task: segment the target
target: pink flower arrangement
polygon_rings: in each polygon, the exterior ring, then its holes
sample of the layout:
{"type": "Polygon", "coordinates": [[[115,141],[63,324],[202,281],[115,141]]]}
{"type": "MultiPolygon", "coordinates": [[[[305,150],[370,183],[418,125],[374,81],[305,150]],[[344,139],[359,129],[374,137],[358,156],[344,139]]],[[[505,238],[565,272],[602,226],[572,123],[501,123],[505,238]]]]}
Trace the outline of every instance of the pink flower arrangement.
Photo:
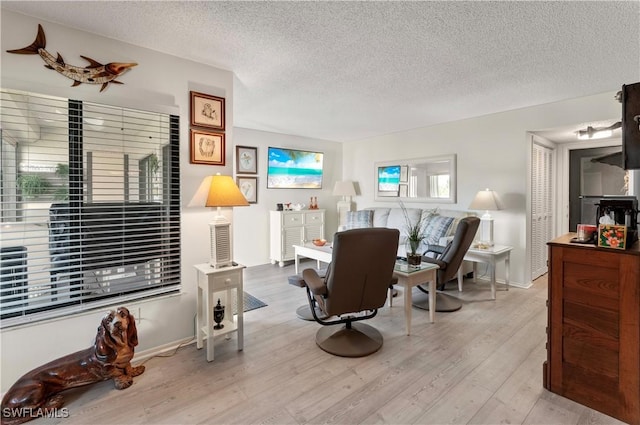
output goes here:
{"type": "Polygon", "coordinates": [[[624,226],[607,225],[601,224],[600,227],[599,237],[599,241],[598,246],[605,247],[621,249],[625,249],[626,227],[624,226]]]}

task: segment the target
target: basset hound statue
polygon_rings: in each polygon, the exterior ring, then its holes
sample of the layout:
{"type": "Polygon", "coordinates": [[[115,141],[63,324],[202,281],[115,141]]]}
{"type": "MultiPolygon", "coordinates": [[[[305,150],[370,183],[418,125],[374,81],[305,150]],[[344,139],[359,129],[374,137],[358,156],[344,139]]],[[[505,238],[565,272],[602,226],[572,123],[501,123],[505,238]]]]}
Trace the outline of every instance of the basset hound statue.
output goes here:
{"type": "Polygon", "coordinates": [[[120,307],[115,311],[111,311],[104,316],[98,329],[94,345],[84,350],[73,353],[50,362],[25,374],[9,389],[2,399],[0,415],[2,425],[11,425],[23,423],[35,418],[34,412],[47,412],[59,410],[63,404],[62,391],[81,386],[106,380],[113,379],[116,389],[125,389],[132,385],[134,377],[143,373],[146,368],[142,365],[134,367],[130,363],[134,355],[134,347],[138,345],[137,331],[134,318],[127,308],[120,307]]]}

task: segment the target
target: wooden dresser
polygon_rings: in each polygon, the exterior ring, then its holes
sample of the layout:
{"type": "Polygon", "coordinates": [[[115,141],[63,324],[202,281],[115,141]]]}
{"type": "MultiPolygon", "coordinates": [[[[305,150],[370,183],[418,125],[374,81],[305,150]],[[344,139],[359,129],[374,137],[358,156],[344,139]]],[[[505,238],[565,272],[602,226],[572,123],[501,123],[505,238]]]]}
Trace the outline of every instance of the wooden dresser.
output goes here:
{"type": "Polygon", "coordinates": [[[548,319],[547,338],[547,359],[543,366],[543,381],[546,389],[623,421],[633,424],[640,424],[640,244],[636,243],[631,249],[625,251],[570,243],[575,234],[567,234],[548,243],[549,249],[548,319]]]}

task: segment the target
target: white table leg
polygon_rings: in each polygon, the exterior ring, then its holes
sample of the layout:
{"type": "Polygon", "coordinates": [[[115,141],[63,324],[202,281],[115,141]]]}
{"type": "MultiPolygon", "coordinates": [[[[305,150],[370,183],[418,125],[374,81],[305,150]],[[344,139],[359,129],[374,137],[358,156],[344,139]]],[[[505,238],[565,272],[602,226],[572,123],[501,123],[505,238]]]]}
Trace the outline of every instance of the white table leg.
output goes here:
{"type": "Polygon", "coordinates": [[[243,288],[236,288],[237,302],[237,318],[236,316],[237,324],[237,343],[238,351],[243,351],[243,313],[244,309],[243,300],[243,288]]]}
{"type": "Polygon", "coordinates": [[[458,288],[459,292],[462,292],[463,290],[463,268],[464,267],[460,266],[457,273],[458,284],[458,288]]]}
{"type": "Polygon", "coordinates": [[[198,282],[197,306],[196,332],[197,340],[196,345],[197,349],[203,349],[203,335],[202,331],[203,321],[203,303],[202,299],[203,295],[203,291],[198,282]]]}
{"type": "Polygon", "coordinates": [[[429,280],[429,293],[428,297],[429,309],[429,314],[430,322],[433,323],[435,322],[436,296],[436,286],[435,275],[429,280]]]}
{"type": "Polygon", "coordinates": [[[505,260],[505,279],[506,289],[508,292],[509,288],[510,270],[510,252],[507,252],[507,254],[505,260]]]}
{"type": "Polygon", "coordinates": [[[491,289],[491,295],[493,300],[497,299],[496,298],[496,265],[495,258],[492,257],[490,264],[489,262],[489,266],[491,269],[491,283],[490,281],[491,289]]]}
{"type": "Polygon", "coordinates": [[[208,362],[214,361],[214,349],[213,310],[213,291],[209,288],[206,295],[205,307],[205,311],[207,331],[208,334],[206,344],[207,344],[206,353],[206,357],[208,362]]]}
{"type": "Polygon", "coordinates": [[[296,274],[298,274],[299,270],[299,257],[297,251],[294,255],[294,269],[296,274]]]}
{"type": "Polygon", "coordinates": [[[405,301],[405,312],[406,334],[407,336],[410,335],[412,307],[412,289],[410,285],[406,284],[404,292],[405,298],[404,303],[405,301]]]}

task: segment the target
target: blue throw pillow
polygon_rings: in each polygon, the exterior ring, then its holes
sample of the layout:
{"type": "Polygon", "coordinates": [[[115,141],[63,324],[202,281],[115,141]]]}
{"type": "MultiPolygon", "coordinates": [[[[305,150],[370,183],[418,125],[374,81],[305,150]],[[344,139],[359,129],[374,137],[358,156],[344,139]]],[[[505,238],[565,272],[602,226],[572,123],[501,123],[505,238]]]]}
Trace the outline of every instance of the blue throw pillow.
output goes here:
{"type": "Polygon", "coordinates": [[[344,230],[356,229],[361,228],[368,228],[372,227],[373,221],[373,210],[362,210],[358,211],[348,211],[346,215],[344,230]]]}
{"type": "Polygon", "coordinates": [[[438,244],[441,237],[444,237],[454,220],[454,217],[450,217],[435,215],[430,217],[427,223],[425,229],[425,235],[426,237],[424,242],[428,244],[438,244]]]}

